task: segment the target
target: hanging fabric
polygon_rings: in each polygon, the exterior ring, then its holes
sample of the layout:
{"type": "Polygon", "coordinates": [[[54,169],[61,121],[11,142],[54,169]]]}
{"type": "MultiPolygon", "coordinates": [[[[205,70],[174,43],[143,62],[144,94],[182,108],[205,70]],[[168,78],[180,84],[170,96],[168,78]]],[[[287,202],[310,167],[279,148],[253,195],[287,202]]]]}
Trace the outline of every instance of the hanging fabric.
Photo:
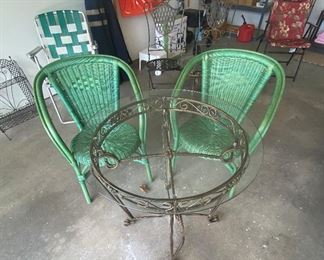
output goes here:
{"type": "Polygon", "coordinates": [[[120,58],[128,63],[132,62],[127,49],[124,39],[117,17],[113,4],[111,0],[85,0],[86,11],[88,22],[93,38],[98,45],[98,52],[101,54],[105,54],[115,56],[120,58]]]}
{"type": "Polygon", "coordinates": [[[144,14],[145,11],[149,11],[162,2],[164,0],[119,0],[119,5],[120,11],[122,16],[135,16],[139,15],[144,14]]]}

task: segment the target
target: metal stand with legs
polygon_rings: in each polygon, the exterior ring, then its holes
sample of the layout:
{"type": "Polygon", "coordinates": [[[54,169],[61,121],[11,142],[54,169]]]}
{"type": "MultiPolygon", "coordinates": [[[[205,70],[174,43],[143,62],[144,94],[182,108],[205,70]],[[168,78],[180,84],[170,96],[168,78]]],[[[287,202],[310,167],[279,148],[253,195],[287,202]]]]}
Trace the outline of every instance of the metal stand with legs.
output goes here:
{"type": "MultiPolygon", "coordinates": [[[[170,242],[170,259],[176,259],[185,242],[185,238],[183,216],[190,216],[195,215],[207,217],[209,223],[218,222],[217,210],[223,202],[226,195],[237,184],[245,170],[248,162],[248,143],[247,138],[243,130],[236,121],[224,112],[212,106],[202,102],[189,99],[169,97],[154,97],[142,101],[133,103],[121,109],[106,119],[97,130],[90,149],[91,158],[93,165],[91,171],[108,193],[113,200],[119,205],[126,214],[127,218],[124,222],[125,226],[136,223],[138,219],[161,217],[168,216],[170,220],[170,234],[169,238],[170,242]],[[145,114],[157,111],[162,113],[161,129],[162,139],[162,151],[158,153],[147,154],[136,157],[129,158],[125,161],[132,161],[135,159],[159,157],[165,160],[166,168],[164,172],[164,184],[165,198],[156,198],[137,195],[120,188],[113,184],[102,174],[99,159],[108,158],[116,160],[115,156],[103,150],[102,143],[111,131],[119,124],[141,114],[145,114]],[[216,155],[206,154],[192,154],[188,152],[177,151],[172,143],[174,124],[171,113],[180,112],[203,116],[204,118],[208,117],[216,123],[223,124],[227,122],[225,126],[229,128],[230,133],[235,136],[235,141],[232,147],[226,147],[221,153],[216,155]],[[220,185],[218,184],[214,189],[195,195],[191,195],[191,193],[184,197],[179,196],[176,191],[181,183],[175,180],[174,160],[176,156],[194,156],[212,159],[225,163],[237,163],[235,170],[237,169],[229,179],[220,185]],[[136,216],[130,211],[130,207],[139,210],[145,210],[146,214],[141,216],[136,216]],[[239,162],[233,161],[233,153],[240,158],[239,162]],[[176,230],[180,231],[176,236],[176,230]],[[180,238],[176,244],[176,238],[180,238]]],[[[108,168],[118,168],[118,164],[122,162],[118,160],[115,165],[110,164],[108,168]]]]}

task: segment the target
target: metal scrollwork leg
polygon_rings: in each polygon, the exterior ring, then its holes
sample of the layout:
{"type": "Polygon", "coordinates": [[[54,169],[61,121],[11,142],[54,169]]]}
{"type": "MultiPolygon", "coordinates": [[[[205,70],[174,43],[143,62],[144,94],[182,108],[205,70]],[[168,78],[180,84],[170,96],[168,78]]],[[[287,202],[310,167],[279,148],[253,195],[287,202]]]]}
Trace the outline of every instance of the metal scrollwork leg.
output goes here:
{"type": "Polygon", "coordinates": [[[113,199],[127,215],[129,218],[124,221],[124,225],[127,226],[131,224],[136,222],[136,218],[134,216],[119,197],[112,193],[109,189],[102,181],[100,177],[100,176],[97,175],[95,170],[92,168],[91,167],[90,171],[104,188],[111,198],[112,199],[113,199]]]}
{"type": "Polygon", "coordinates": [[[219,216],[216,214],[212,214],[214,215],[208,215],[208,220],[210,223],[219,222],[219,216]]]}
{"type": "Polygon", "coordinates": [[[176,260],[177,257],[180,251],[183,246],[185,241],[184,228],[183,220],[182,215],[170,215],[170,246],[171,256],[171,260],[176,260]],[[181,239],[179,244],[175,250],[174,249],[174,228],[176,222],[180,223],[180,229],[181,239]],[[173,221],[175,220],[177,222],[173,221]]]}
{"type": "Polygon", "coordinates": [[[212,223],[217,222],[219,221],[219,217],[217,213],[217,210],[221,204],[225,196],[226,192],[222,194],[221,194],[218,199],[216,203],[216,206],[210,210],[209,214],[207,216],[209,222],[212,223]]]}
{"type": "Polygon", "coordinates": [[[124,220],[124,226],[128,226],[132,224],[136,223],[137,219],[135,218],[128,218],[124,220]]]}
{"type": "Polygon", "coordinates": [[[0,130],[8,139],[9,140],[11,141],[12,140],[3,129],[0,128],[0,130]]]}

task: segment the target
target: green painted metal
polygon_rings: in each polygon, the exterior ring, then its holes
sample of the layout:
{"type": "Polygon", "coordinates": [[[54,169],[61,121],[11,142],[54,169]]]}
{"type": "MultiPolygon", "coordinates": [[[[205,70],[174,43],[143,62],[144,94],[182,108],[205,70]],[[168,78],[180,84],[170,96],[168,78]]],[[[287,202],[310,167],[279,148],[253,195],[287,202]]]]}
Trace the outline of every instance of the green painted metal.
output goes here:
{"type": "MultiPolygon", "coordinates": [[[[223,110],[240,122],[244,120],[249,110],[256,101],[262,91],[267,85],[270,78],[275,77],[275,84],[271,99],[264,116],[254,136],[250,137],[249,146],[249,153],[252,153],[265,135],[271,124],[277,110],[284,91],[285,83],[285,76],[284,71],[280,64],[270,57],[256,52],[237,49],[218,49],[205,52],[192,58],[183,69],[179,77],[173,92],[173,96],[179,96],[185,85],[191,71],[200,66],[201,70],[201,92],[202,100],[223,110]]],[[[175,152],[181,148],[193,153],[206,152],[214,153],[217,149],[217,145],[231,143],[230,137],[225,136],[218,132],[218,130],[208,126],[208,122],[203,119],[199,121],[193,119],[178,127],[175,112],[171,116],[175,152]],[[217,136],[221,135],[221,140],[209,140],[210,132],[214,133],[217,136]],[[209,133],[204,135],[207,130],[209,133]]],[[[228,168],[231,172],[235,170],[234,165],[228,164],[228,168]]],[[[229,196],[233,196],[235,189],[231,189],[229,196]]],[[[175,158],[173,162],[175,165],[175,158]]]]}
{"type": "MultiPolygon", "coordinates": [[[[136,100],[142,100],[142,95],[139,84],[133,71],[125,62],[115,57],[103,55],[81,55],[62,59],[49,64],[42,69],[36,76],[34,83],[35,101],[38,112],[42,123],[49,137],[60,152],[71,165],[74,169],[87,203],[91,202],[90,196],[85,182],[90,164],[89,149],[91,139],[97,125],[110,113],[116,111],[119,107],[119,70],[124,71],[128,77],[136,100]],[[73,140],[70,149],[66,144],[56,129],[52,121],[46,106],[45,100],[42,89],[43,83],[47,77],[51,85],[55,90],[69,113],[78,127],[80,131],[73,140]]],[[[137,151],[146,155],[146,115],[139,115],[139,130],[125,123],[114,130],[111,137],[105,144],[112,153],[116,154],[118,159],[123,159],[137,151]],[[120,145],[123,146],[121,150],[120,145]]],[[[147,158],[142,161],[146,168],[148,180],[152,181],[151,171],[147,158]]]]}

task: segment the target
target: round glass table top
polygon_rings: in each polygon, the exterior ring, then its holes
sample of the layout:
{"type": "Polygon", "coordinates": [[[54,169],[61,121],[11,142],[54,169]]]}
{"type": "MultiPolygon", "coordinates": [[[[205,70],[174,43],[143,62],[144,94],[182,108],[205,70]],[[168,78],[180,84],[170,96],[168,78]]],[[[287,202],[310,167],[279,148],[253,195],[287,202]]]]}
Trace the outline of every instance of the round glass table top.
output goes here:
{"type": "Polygon", "coordinates": [[[244,107],[238,107],[220,98],[198,92],[188,91],[182,91],[176,95],[170,90],[155,90],[143,93],[143,98],[139,99],[131,96],[126,96],[116,100],[115,111],[111,113],[111,105],[101,107],[91,118],[88,122],[88,128],[95,129],[90,147],[90,152],[92,163],[92,172],[105,189],[107,193],[107,197],[126,207],[150,213],[182,214],[196,212],[212,208],[233,198],[245,189],[256,177],[263,159],[263,149],[261,140],[255,124],[245,112],[244,107]]]}

